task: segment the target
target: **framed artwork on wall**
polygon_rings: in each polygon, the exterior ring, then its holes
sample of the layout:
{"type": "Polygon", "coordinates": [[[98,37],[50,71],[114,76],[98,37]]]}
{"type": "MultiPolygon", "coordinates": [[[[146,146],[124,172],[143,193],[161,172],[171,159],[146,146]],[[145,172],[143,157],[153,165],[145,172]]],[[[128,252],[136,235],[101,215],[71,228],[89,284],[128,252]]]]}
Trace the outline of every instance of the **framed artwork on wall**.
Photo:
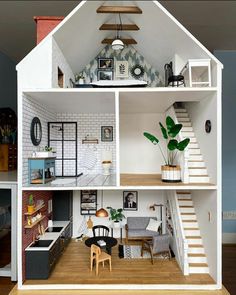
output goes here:
{"type": "Polygon", "coordinates": [[[129,76],[129,66],[128,61],[116,61],[116,65],[115,70],[116,68],[115,74],[116,78],[128,78],[129,76]]]}
{"type": "Polygon", "coordinates": [[[98,70],[97,74],[97,78],[98,82],[100,80],[113,80],[113,71],[107,70],[98,70]]]}
{"type": "Polygon", "coordinates": [[[101,141],[106,142],[112,142],[113,140],[113,126],[101,126],[101,141]]]}
{"type": "Polygon", "coordinates": [[[109,70],[110,70],[114,68],[114,59],[112,58],[98,58],[98,69],[109,70]]]}
{"type": "Polygon", "coordinates": [[[97,190],[82,190],[81,193],[81,203],[80,210],[81,215],[95,215],[97,210],[97,190]]]}
{"type": "Polygon", "coordinates": [[[123,209],[127,211],[137,211],[138,209],[138,192],[136,191],[123,191],[123,209]]]}

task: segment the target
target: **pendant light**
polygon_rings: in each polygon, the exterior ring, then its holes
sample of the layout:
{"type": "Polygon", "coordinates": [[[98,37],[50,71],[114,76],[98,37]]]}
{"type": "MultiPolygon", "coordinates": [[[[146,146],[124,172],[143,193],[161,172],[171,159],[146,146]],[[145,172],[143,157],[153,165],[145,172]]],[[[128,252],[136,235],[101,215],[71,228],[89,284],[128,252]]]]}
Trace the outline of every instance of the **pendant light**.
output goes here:
{"type": "Polygon", "coordinates": [[[98,211],[97,209],[95,216],[96,214],[96,217],[108,217],[108,213],[103,207],[103,189],[101,192],[101,207],[98,211]]]}
{"type": "Polygon", "coordinates": [[[112,46],[111,44],[113,50],[122,50],[124,48],[124,44],[120,37],[120,33],[122,30],[122,23],[120,14],[119,12],[119,17],[120,23],[117,27],[117,34],[116,39],[112,42],[112,46]]]}

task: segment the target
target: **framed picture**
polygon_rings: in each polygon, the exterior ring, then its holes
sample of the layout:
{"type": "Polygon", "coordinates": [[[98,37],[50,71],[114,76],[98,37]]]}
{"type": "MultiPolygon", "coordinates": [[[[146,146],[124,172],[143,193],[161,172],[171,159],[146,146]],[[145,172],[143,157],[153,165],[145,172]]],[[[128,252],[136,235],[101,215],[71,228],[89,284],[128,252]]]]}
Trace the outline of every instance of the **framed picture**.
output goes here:
{"type": "Polygon", "coordinates": [[[80,205],[81,211],[81,215],[95,215],[97,210],[97,190],[82,190],[81,193],[81,207],[80,205]]]}
{"type": "Polygon", "coordinates": [[[98,69],[110,70],[114,68],[114,59],[112,58],[98,58],[98,69]]]}
{"type": "Polygon", "coordinates": [[[129,66],[128,61],[116,61],[116,68],[115,66],[116,72],[115,72],[116,74],[116,78],[125,78],[129,77],[129,66]]]}
{"type": "Polygon", "coordinates": [[[101,141],[106,142],[112,142],[113,140],[113,126],[102,126],[101,129],[101,141]]]}
{"type": "Polygon", "coordinates": [[[113,71],[111,70],[98,70],[97,75],[97,79],[100,80],[113,80],[113,71]]]}
{"type": "Polygon", "coordinates": [[[127,211],[137,211],[138,209],[138,192],[136,191],[123,191],[123,209],[127,211]]]}

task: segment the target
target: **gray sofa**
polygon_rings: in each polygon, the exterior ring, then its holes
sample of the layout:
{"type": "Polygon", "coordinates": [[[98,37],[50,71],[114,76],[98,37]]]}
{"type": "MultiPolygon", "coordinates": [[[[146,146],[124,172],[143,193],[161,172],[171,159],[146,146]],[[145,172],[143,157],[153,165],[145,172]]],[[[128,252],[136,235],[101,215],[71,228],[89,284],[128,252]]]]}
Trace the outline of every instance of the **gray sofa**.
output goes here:
{"type": "Polygon", "coordinates": [[[149,239],[160,234],[161,232],[161,225],[158,230],[158,231],[159,232],[146,230],[147,225],[148,226],[150,218],[157,220],[156,219],[155,217],[127,217],[127,223],[125,227],[126,233],[126,242],[128,243],[129,240],[138,240],[149,239]]]}

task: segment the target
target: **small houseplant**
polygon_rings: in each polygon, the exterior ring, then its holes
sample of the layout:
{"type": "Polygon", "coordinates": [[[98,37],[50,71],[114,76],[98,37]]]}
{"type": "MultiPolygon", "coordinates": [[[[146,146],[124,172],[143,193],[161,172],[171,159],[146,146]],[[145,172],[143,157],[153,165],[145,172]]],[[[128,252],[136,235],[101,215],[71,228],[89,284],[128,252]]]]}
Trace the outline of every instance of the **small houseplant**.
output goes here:
{"type": "Polygon", "coordinates": [[[28,206],[27,207],[28,213],[33,213],[35,209],[34,199],[32,193],[29,197],[28,202],[28,206]]]}
{"type": "Polygon", "coordinates": [[[76,84],[84,84],[84,80],[85,78],[83,74],[84,73],[80,73],[75,75],[75,80],[76,84]]]}
{"type": "Polygon", "coordinates": [[[114,227],[119,227],[119,222],[122,221],[123,217],[124,219],[125,217],[123,213],[122,214],[123,210],[122,208],[116,209],[115,209],[111,207],[107,207],[108,210],[109,208],[110,218],[108,218],[114,222],[114,227]]]}
{"type": "Polygon", "coordinates": [[[177,153],[185,150],[189,143],[191,139],[187,138],[179,142],[176,138],[182,128],[182,124],[175,124],[174,120],[170,116],[166,116],[166,128],[160,121],[159,124],[164,140],[165,138],[166,145],[166,156],[159,144],[159,139],[150,133],[144,132],[144,136],[149,140],[155,145],[158,145],[163,158],[165,162],[165,165],[161,166],[162,176],[162,182],[181,182],[181,175],[180,166],[174,164],[177,153]]]}

